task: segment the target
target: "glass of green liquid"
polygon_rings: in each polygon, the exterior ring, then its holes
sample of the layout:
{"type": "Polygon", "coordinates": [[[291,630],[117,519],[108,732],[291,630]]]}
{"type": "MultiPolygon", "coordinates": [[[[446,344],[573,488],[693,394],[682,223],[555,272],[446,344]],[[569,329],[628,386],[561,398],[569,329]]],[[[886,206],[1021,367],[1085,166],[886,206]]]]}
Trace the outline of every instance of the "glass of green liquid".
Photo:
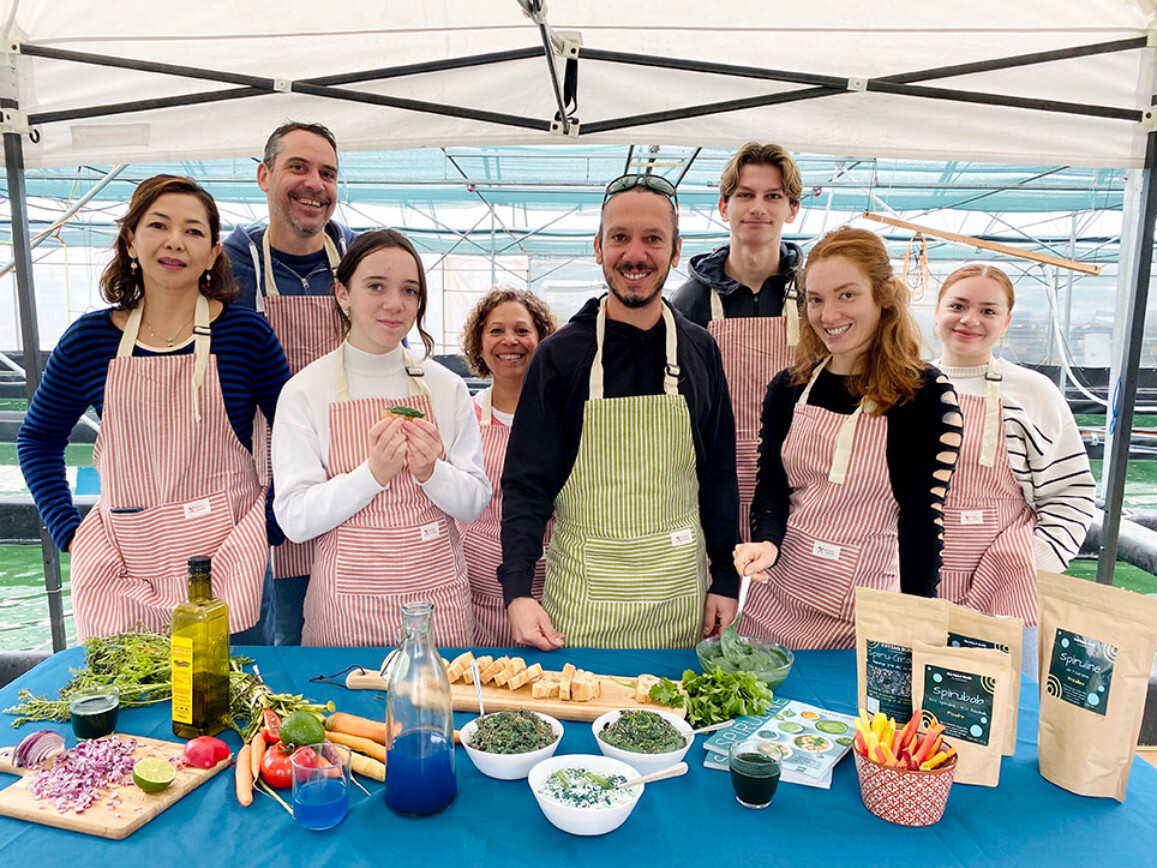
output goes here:
{"type": "Polygon", "coordinates": [[[781,771],[779,755],[765,752],[750,742],[736,742],[731,745],[729,753],[729,765],[732,784],[738,802],[746,807],[756,809],[766,808],[771,802],[779,782],[781,771]]]}
{"type": "Polygon", "coordinates": [[[84,691],[71,697],[69,704],[71,722],[74,733],[78,739],[88,739],[99,738],[113,733],[117,721],[119,706],[119,691],[114,685],[84,691]]]}

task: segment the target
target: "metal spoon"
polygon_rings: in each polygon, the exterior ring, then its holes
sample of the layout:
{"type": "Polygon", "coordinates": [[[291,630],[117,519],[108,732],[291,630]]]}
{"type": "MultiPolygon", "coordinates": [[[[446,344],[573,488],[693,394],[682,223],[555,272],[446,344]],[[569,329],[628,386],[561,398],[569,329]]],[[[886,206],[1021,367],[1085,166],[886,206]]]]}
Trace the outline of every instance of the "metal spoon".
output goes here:
{"type": "Polygon", "coordinates": [[[477,660],[472,658],[471,661],[471,670],[478,701],[479,711],[479,716],[484,718],[485,714],[481,684],[477,660]]]}
{"type": "Polygon", "coordinates": [[[751,582],[751,575],[743,575],[740,579],[740,584],[737,609],[735,617],[732,623],[737,624],[741,615],[745,601],[747,597],[751,582]]]}
{"type": "Polygon", "coordinates": [[[695,735],[720,730],[731,726],[735,721],[732,719],[705,726],[692,730],[692,735],[695,735]]]}
{"type": "Polygon", "coordinates": [[[668,778],[680,776],[687,773],[688,769],[688,765],[684,762],[680,762],[672,766],[655,772],[650,774],[615,784],[614,789],[623,789],[668,778]]]}

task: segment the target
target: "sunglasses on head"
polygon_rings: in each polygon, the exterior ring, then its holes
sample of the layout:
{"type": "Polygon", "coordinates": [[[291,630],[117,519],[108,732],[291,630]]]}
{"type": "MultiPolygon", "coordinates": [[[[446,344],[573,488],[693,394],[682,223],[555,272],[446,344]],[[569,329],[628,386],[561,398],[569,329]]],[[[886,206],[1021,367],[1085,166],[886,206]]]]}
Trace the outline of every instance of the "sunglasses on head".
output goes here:
{"type": "Polygon", "coordinates": [[[678,200],[675,186],[664,177],[650,174],[627,174],[615,179],[607,185],[604,196],[603,205],[613,196],[622,192],[640,187],[662,195],[671,200],[677,211],[678,207],[678,200]]]}

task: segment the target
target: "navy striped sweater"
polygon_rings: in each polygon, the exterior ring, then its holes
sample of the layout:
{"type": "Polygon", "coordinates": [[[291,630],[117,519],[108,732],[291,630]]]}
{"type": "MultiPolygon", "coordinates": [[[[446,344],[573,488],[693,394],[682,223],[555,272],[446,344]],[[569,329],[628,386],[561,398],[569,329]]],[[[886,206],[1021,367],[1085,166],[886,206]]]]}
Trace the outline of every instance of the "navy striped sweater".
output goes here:
{"type": "MultiPolygon", "coordinates": [[[[111,308],[83,315],[66,330],[50,357],[41,383],[33,398],[17,439],[20,468],[42,517],[59,549],[68,550],[80,520],[65,473],[64,452],[72,429],[89,406],[102,416],[108,364],[116,355],[122,332],[111,320],[111,308]]],[[[211,327],[211,351],[216,357],[227,415],[239,441],[252,452],[253,419],[258,406],[272,425],[277,398],[290,373],[282,349],[267,321],[257,313],[227,303],[211,327]]],[[[272,491],[266,504],[270,544],[279,544],[284,538],[272,514],[272,491]]],[[[136,345],[133,356],[162,355],[136,345]]],[[[193,353],[192,341],[174,353],[193,353]]]]}

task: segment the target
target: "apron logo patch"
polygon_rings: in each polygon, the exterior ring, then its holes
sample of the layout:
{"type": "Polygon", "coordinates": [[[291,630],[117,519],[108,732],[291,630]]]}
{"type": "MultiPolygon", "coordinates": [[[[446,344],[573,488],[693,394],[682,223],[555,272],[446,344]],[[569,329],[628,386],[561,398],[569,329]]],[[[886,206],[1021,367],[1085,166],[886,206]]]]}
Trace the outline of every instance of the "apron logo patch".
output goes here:
{"type": "Polygon", "coordinates": [[[183,513],[186,520],[194,519],[210,515],[212,511],[211,501],[208,499],[203,499],[188,503],[183,506],[183,513]]]}
{"type": "Polygon", "coordinates": [[[812,552],[813,555],[820,558],[833,561],[839,561],[841,557],[842,547],[829,543],[817,541],[813,543],[812,552]]]}
{"type": "Polygon", "coordinates": [[[440,524],[437,522],[420,527],[421,541],[426,542],[434,540],[439,538],[441,534],[440,524]]]}
{"type": "Polygon", "coordinates": [[[984,512],[981,510],[970,510],[968,511],[962,511],[960,515],[960,521],[961,525],[979,525],[984,523],[984,512]]]}
{"type": "Polygon", "coordinates": [[[671,533],[671,542],[673,547],[690,545],[694,543],[694,533],[692,529],[684,529],[671,533]]]}

